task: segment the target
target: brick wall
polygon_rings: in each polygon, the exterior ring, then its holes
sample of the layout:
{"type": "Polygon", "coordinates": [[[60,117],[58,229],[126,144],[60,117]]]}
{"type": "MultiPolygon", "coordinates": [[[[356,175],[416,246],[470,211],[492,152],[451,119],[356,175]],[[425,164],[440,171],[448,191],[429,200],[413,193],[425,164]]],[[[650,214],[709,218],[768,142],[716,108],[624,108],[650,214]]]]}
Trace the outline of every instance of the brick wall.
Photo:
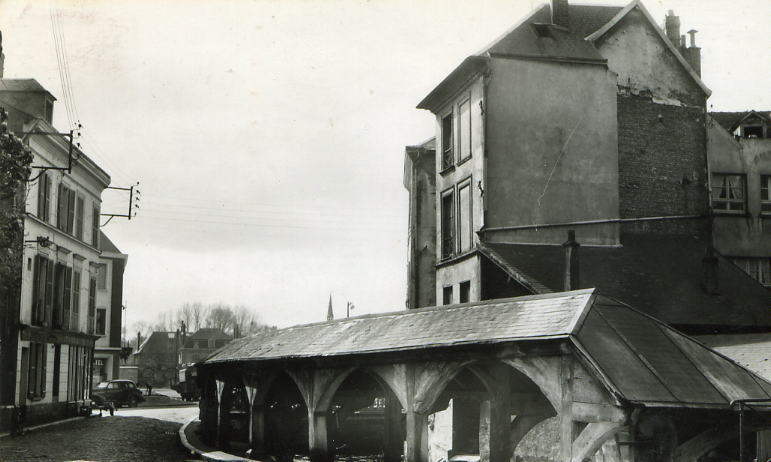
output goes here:
{"type": "MultiPolygon", "coordinates": [[[[659,216],[706,214],[708,208],[706,156],[706,133],[703,110],[699,108],[674,106],[654,103],[650,97],[638,96],[620,93],[617,98],[618,108],[619,178],[620,212],[621,218],[633,218],[659,216]]],[[[672,234],[700,234],[704,232],[704,220],[685,220],[625,225],[624,231],[672,234]]]]}

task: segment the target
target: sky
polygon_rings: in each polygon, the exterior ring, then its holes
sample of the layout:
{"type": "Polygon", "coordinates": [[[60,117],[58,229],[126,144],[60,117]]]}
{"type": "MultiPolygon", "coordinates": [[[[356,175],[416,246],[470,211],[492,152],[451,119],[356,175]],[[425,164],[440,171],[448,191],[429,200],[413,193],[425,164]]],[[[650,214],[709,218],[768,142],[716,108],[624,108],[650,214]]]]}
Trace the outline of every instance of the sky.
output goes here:
{"type": "MultiPolygon", "coordinates": [[[[430,113],[415,109],[416,104],[467,56],[483,48],[542,2],[531,0],[253,0],[90,0],[70,1],[0,0],[0,27],[5,55],[5,78],[35,78],[58,98],[53,122],[61,131],[80,120],[83,150],[111,175],[113,186],[126,187],[139,182],[140,210],[133,220],[114,219],[102,229],[129,258],[124,283],[127,324],[153,321],[158,313],[194,301],[248,306],[267,324],[282,326],[324,320],[331,293],[336,316],[345,316],[346,301],[355,303],[354,315],[403,309],[406,294],[407,230],[407,193],[402,184],[404,147],[433,137],[434,121],[430,113]],[[66,51],[72,92],[71,111],[66,110],[52,29],[52,16],[58,20],[66,51]]],[[[713,91],[708,103],[715,110],[771,109],[771,95],[765,83],[771,73],[771,42],[767,38],[771,1],[651,0],[643,3],[660,24],[669,8],[681,17],[681,30],[698,29],[697,45],[702,47],[702,78],[713,91]]],[[[123,192],[107,190],[104,195],[103,213],[124,213],[128,199],[123,192]]]]}

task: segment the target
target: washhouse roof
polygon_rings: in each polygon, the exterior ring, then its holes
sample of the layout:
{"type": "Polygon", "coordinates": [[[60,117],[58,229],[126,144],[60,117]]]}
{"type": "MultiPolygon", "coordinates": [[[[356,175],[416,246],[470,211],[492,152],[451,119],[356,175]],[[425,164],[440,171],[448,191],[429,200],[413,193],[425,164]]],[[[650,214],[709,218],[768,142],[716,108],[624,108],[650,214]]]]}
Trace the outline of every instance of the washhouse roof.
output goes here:
{"type": "Polygon", "coordinates": [[[771,385],[732,361],[659,321],[615,300],[599,295],[595,289],[574,291],[369,315],[268,331],[237,340],[211,355],[201,366],[276,360],[286,361],[421,350],[428,350],[463,345],[485,345],[506,344],[535,340],[572,342],[595,368],[599,379],[614,395],[626,401],[654,406],[701,406],[726,408],[736,399],[771,399],[771,385]]]}

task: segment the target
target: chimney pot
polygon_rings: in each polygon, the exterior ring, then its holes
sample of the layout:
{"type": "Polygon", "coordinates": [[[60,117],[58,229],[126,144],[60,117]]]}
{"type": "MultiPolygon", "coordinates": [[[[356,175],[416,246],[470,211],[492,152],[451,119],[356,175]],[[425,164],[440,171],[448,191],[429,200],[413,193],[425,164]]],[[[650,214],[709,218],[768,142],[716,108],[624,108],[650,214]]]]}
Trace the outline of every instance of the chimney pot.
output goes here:
{"type": "Polygon", "coordinates": [[[570,20],[569,15],[569,5],[568,0],[551,0],[551,9],[552,23],[556,25],[568,28],[570,20]]]}

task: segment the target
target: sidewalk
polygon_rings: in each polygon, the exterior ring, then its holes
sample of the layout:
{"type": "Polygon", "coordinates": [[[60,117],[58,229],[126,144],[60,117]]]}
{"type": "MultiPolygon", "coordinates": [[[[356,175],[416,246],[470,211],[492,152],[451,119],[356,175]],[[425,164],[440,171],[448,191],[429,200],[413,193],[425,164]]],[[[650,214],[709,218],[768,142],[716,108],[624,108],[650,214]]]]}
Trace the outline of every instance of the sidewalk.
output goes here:
{"type": "Polygon", "coordinates": [[[199,438],[197,430],[200,428],[200,422],[196,417],[182,426],[179,430],[179,438],[184,447],[193,453],[200,456],[204,461],[221,462],[252,462],[255,460],[229,454],[207,445],[199,438]]]}

